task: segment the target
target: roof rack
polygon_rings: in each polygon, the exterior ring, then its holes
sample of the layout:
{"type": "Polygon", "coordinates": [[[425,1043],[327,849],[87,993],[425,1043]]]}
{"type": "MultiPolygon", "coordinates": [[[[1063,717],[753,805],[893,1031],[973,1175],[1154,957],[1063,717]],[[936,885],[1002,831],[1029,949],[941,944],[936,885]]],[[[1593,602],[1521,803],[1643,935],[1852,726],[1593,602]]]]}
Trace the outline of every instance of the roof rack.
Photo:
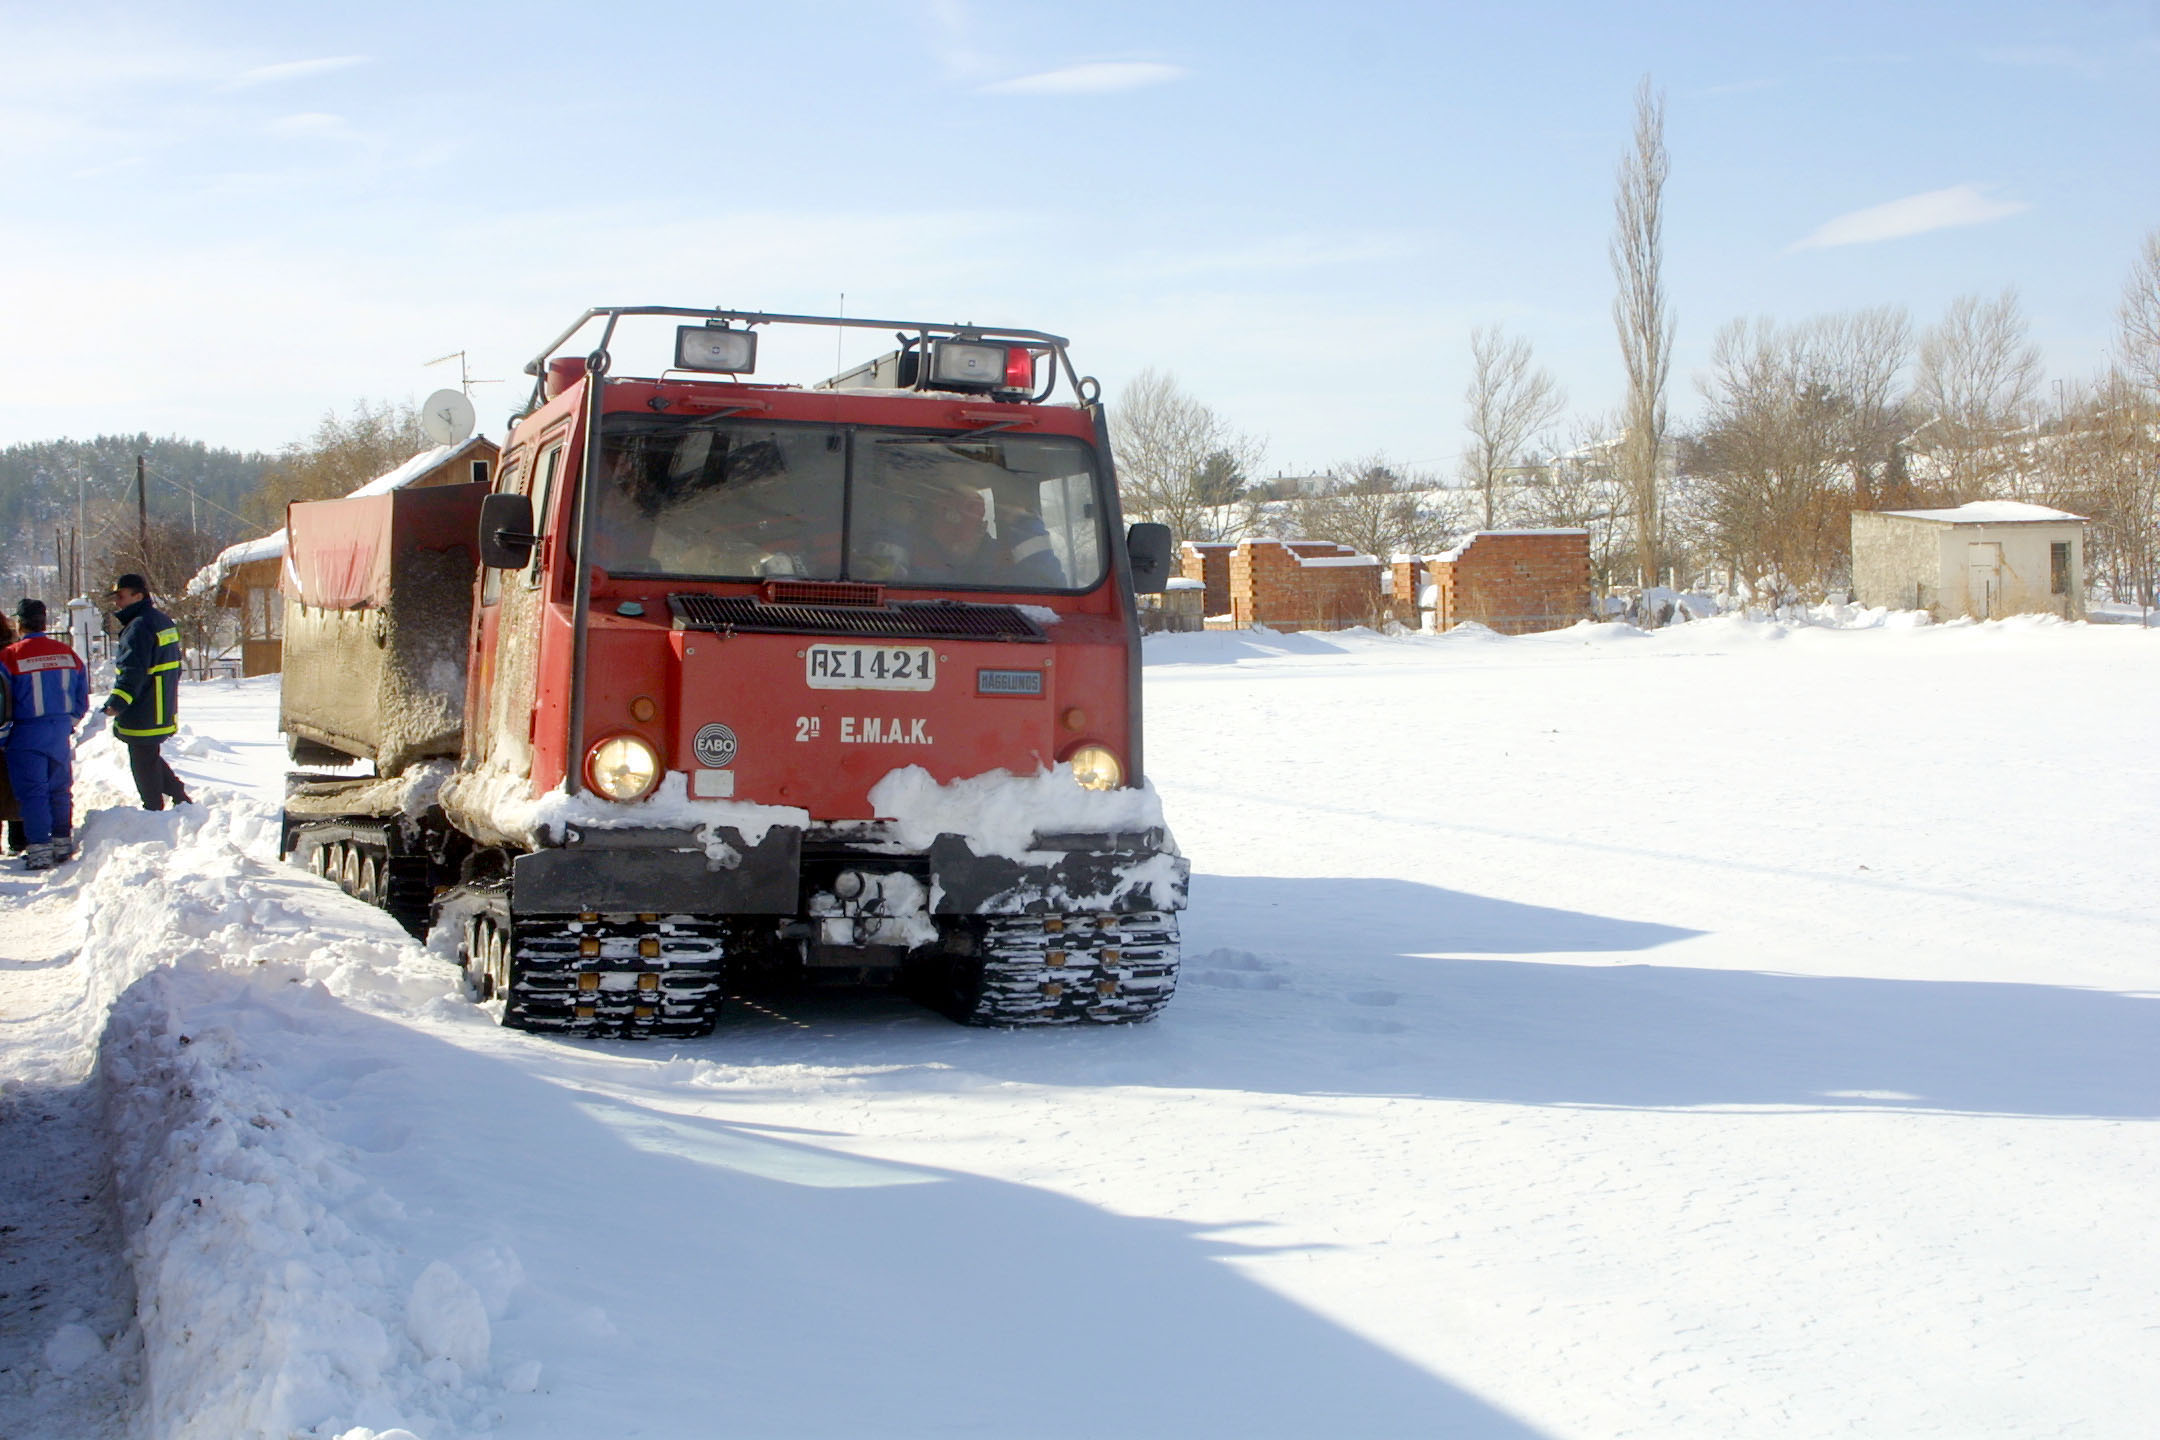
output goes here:
{"type": "MultiPolygon", "coordinates": [[[[608,348],[618,322],[625,317],[663,317],[740,324],[748,328],[763,325],[796,325],[894,332],[904,350],[940,339],[993,343],[1016,342],[1047,348],[1053,357],[1049,381],[1042,392],[1032,397],[1033,403],[1043,403],[1055,392],[1061,372],[1081,403],[1092,403],[1100,394],[1099,383],[1074,371],[1067,353],[1068,339],[1042,331],[1010,327],[791,314],[666,306],[605,306],[588,309],[524,368],[536,380],[531,409],[543,402],[547,363],[585,326],[602,317],[606,321],[597,347],[586,357],[589,374],[605,374],[610,366],[608,348]]],[[[930,388],[919,378],[913,389],[930,388]]]]}

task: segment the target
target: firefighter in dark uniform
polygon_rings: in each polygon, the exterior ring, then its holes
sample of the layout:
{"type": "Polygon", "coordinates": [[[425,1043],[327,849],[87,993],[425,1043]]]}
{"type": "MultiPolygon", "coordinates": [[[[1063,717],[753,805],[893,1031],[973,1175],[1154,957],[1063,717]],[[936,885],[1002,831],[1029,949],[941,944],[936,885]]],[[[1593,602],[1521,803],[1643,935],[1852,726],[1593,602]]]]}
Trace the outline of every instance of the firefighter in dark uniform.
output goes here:
{"type": "Polygon", "coordinates": [[[102,710],[113,719],[113,730],[129,750],[131,770],[144,809],[161,811],[168,797],[177,803],[192,803],[189,794],[162,755],[162,742],[177,730],[177,692],[182,653],[178,632],[172,620],[152,604],[144,576],[130,572],[119,577],[111,592],[116,618],[123,626],[115,652],[115,688],[102,710]]]}

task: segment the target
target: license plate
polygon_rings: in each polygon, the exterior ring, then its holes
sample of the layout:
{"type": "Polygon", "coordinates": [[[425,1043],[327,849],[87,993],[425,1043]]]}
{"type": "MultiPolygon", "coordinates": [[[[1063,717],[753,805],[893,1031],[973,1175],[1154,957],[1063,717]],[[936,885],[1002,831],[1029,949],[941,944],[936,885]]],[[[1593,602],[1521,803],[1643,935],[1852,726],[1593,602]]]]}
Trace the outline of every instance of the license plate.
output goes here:
{"type": "Polygon", "coordinates": [[[928,691],[935,687],[935,651],[928,646],[812,645],[805,652],[807,685],[814,689],[865,689],[911,691],[928,691]]]}

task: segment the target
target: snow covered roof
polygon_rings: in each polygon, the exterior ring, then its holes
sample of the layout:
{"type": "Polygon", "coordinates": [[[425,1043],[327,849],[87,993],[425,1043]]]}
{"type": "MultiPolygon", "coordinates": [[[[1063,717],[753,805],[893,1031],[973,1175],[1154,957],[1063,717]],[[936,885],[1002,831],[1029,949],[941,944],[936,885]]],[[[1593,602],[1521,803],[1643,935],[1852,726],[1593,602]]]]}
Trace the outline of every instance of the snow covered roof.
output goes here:
{"type": "Polygon", "coordinates": [[[2082,522],[2086,517],[2040,505],[2013,501],[1979,501],[1948,509],[1927,509],[1879,512],[1890,515],[1951,524],[2001,524],[2047,522],[2082,522]]]}
{"type": "Polygon", "coordinates": [[[185,588],[184,595],[191,597],[214,593],[235,570],[246,564],[283,557],[287,547],[287,533],[282,527],[274,533],[228,547],[193,576],[185,588]]]}
{"type": "Polygon", "coordinates": [[[399,466],[350,492],[353,497],[380,495],[403,488],[436,469],[483,445],[492,444],[485,436],[477,434],[456,445],[438,446],[414,456],[399,466]]]}
{"type": "MultiPolygon", "coordinates": [[[[352,490],[347,498],[380,495],[401,489],[479,447],[493,445],[485,436],[476,434],[455,445],[435,446],[352,490]]],[[[282,527],[274,533],[230,546],[189,580],[184,592],[189,597],[212,593],[241,565],[285,556],[288,536],[282,527]]]]}

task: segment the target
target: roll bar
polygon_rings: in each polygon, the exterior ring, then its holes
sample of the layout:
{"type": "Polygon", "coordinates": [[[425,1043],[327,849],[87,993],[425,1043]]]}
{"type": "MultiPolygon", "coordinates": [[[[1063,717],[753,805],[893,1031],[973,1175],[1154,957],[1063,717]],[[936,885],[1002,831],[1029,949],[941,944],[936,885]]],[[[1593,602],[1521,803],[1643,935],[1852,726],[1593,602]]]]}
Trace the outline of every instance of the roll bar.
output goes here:
{"type": "MultiPolygon", "coordinates": [[[[747,328],[762,325],[800,325],[894,332],[903,345],[926,343],[933,338],[996,342],[1013,341],[1048,347],[1055,357],[1048,387],[1033,400],[1040,404],[1054,392],[1061,372],[1081,403],[1093,403],[1100,387],[1076,373],[1067,354],[1068,339],[1042,331],[1010,327],[757,312],[665,306],[607,306],[588,309],[524,368],[536,380],[531,409],[543,402],[546,365],[582,328],[598,318],[606,321],[599,346],[587,359],[592,373],[603,374],[608,370],[607,347],[618,321],[625,317],[662,317],[740,323],[747,328]]],[[[916,389],[929,388],[918,378],[916,389]]]]}

